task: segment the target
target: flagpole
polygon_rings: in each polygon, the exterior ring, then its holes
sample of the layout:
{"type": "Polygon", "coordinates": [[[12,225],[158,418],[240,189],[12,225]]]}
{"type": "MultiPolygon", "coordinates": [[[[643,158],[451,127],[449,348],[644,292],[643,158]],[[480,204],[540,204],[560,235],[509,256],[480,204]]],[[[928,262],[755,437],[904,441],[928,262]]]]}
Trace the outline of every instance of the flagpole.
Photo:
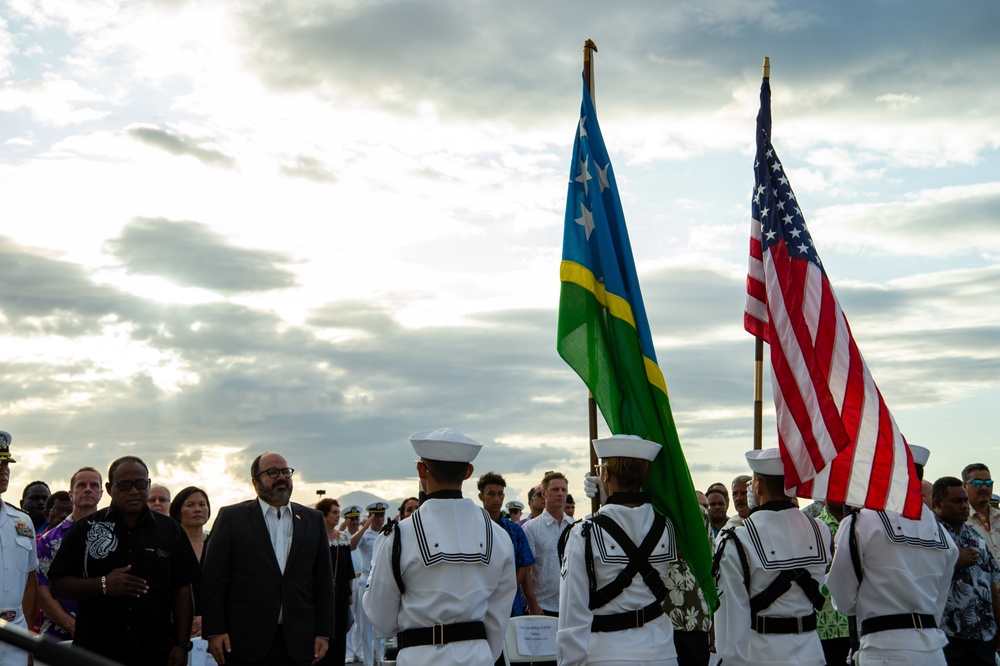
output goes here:
{"type": "MultiPolygon", "coordinates": [[[[599,462],[592,441],[598,437],[597,405],[592,393],[588,390],[588,410],[589,432],[588,446],[590,461],[590,472],[595,473],[599,462]]],[[[596,99],[594,83],[594,64],[592,54],[598,51],[596,44],[591,39],[587,39],[584,44],[583,51],[583,70],[584,80],[590,93],[592,103],[596,106],[596,99]]],[[[600,499],[598,495],[591,499],[591,512],[595,514],[600,507],[600,499]]]]}
{"type": "MultiPolygon", "coordinates": [[[[763,393],[763,339],[755,336],[754,386],[754,419],[753,446],[754,450],[762,450],[763,393]]],[[[770,68],[769,57],[765,56],[762,68],[762,77],[769,80],[770,68]]]]}

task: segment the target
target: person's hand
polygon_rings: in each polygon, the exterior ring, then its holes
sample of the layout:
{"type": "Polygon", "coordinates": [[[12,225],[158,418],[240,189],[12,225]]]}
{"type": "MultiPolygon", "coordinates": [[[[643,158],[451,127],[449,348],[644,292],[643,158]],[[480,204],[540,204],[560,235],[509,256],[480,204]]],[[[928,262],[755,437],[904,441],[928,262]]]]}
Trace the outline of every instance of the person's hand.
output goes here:
{"type": "Polygon", "coordinates": [[[194,616],[192,624],[192,629],[191,633],[192,637],[201,637],[202,617],[200,616],[194,616]]]}
{"type": "Polygon", "coordinates": [[[75,637],[75,629],[76,621],[74,616],[68,616],[70,617],[69,621],[62,625],[61,625],[64,630],[69,633],[71,637],[75,637]]]}
{"type": "Polygon", "coordinates": [[[147,593],[149,588],[145,580],[136,576],[126,573],[133,567],[127,566],[115,569],[106,576],[107,596],[118,596],[139,597],[147,593]]]}
{"type": "Polygon", "coordinates": [[[328,638],[318,636],[314,638],[314,658],[310,664],[315,664],[321,660],[325,655],[329,646],[329,642],[328,638]]]}
{"type": "Polygon", "coordinates": [[[536,603],[534,604],[529,604],[529,614],[539,616],[544,614],[540,606],[536,603]]]}
{"type": "Polygon", "coordinates": [[[979,557],[979,552],[977,548],[971,547],[967,547],[959,549],[959,557],[955,568],[963,568],[975,563],[979,557]]]}
{"type": "Polygon", "coordinates": [[[231,652],[231,646],[228,633],[224,633],[213,636],[208,639],[208,650],[217,663],[221,665],[225,664],[225,655],[231,652]]]}

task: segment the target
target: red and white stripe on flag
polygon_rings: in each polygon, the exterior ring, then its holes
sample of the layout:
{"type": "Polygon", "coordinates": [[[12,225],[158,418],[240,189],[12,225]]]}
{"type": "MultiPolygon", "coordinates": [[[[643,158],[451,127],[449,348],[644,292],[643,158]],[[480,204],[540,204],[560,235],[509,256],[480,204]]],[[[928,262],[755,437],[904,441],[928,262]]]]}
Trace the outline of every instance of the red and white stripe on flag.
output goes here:
{"type": "Polygon", "coordinates": [[[912,461],[907,445],[873,380],[826,275],[816,263],[792,257],[783,239],[763,250],[760,222],[752,219],[746,306],[744,320],[746,330],[769,342],[779,444],[784,455],[787,487],[796,487],[799,496],[895,512],[918,519],[920,512],[920,483],[911,475],[912,461]]]}

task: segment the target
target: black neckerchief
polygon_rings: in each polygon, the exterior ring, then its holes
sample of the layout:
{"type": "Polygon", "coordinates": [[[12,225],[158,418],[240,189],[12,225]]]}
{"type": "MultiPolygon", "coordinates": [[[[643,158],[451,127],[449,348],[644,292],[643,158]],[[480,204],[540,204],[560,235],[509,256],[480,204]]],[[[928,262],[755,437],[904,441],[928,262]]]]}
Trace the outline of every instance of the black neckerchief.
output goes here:
{"type": "Polygon", "coordinates": [[[437,499],[463,499],[462,490],[441,490],[426,494],[425,498],[426,500],[437,499]]]}
{"type": "Polygon", "coordinates": [[[796,508],[794,504],[789,500],[774,500],[765,503],[750,510],[751,515],[758,511],[780,511],[782,510],[796,508]]]}
{"type": "Polygon", "coordinates": [[[630,504],[635,504],[639,505],[652,502],[650,493],[644,492],[617,492],[606,499],[606,504],[615,504],[619,505],[630,504]]]}

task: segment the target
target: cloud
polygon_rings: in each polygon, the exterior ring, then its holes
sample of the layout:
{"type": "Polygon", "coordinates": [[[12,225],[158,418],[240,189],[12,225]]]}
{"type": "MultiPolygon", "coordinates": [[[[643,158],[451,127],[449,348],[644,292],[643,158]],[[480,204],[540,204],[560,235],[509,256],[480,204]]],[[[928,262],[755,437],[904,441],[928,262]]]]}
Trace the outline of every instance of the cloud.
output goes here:
{"type": "Polygon", "coordinates": [[[106,101],[103,96],[87,88],[79,82],[48,71],[39,78],[17,81],[5,81],[0,90],[0,111],[12,112],[24,108],[43,125],[61,127],[89,122],[106,117],[109,112],[91,106],[98,106],[106,101]]]}
{"type": "Polygon", "coordinates": [[[904,200],[831,206],[818,210],[809,223],[814,234],[821,229],[824,247],[829,243],[851,252],[902,256],[915,255],[927,257],[1000,257],[1000,181],[981,184],[922,190],[904,200]]]}
{"type": "Polygon", "coordinates": [[[903,93],[886,93],[875,98],[877,102],[885,104],[891,109],[901,109],[919,102],[920,100],[919,96],[903,93]]]}
{"type": "Polygon", "coordinates": [[[291,164],[286,164],[281,167],[281,172],[286,175],[305,179],[320,183],[335,183],[337,180],[333,172],[320,160],[314,157],[306,155],[298,155],[291,164]]]}
{"type": "Polygon", "coordinates": [[[226,294],[234,294],[288,288],[296,284],[294,274],[277,266],[290,261],[285,255],[275,252],[242,248],[232,245],[223,237],[205,225],[197,222],[144,218],[137,218],[123,228],[121,236],[108,242],[109,247],[131,274],[162,276],[182,286],[198,287],[226,294]]]}
{"type": "Polygon", "coordinates": [[[132,126],[126,130],[129,135],[139,141],[178,156],[189,155],[208,165],[226,168],[235,168],[236,164],[233,158],[216,149],[202,147],[199,141],[193,138],[177,132],[172,132],[155,127],[141,126],[132,126]]]}

